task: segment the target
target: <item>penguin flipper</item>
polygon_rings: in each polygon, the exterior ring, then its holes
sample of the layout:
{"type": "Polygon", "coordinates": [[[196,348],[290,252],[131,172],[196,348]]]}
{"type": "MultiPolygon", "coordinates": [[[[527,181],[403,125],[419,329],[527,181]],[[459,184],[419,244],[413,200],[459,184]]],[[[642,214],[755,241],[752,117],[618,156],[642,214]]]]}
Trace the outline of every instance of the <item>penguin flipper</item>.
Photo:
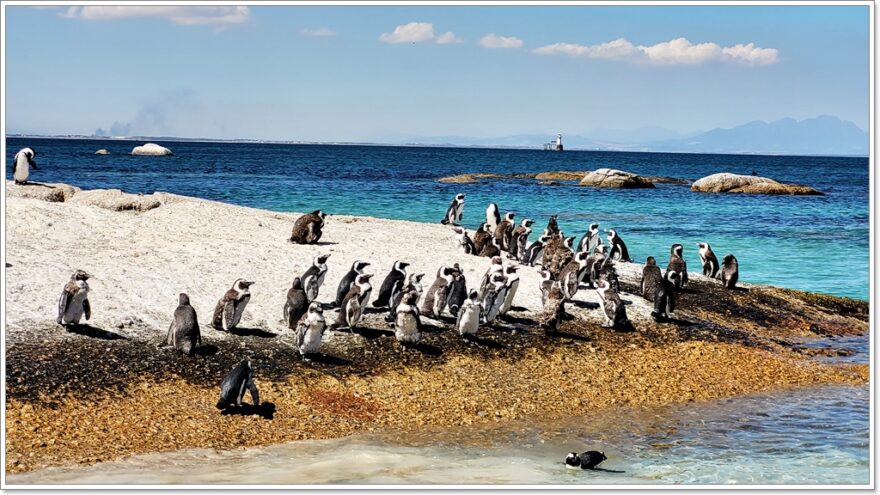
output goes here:
{"type": "Polygon", "coordinates": [[[82,304],[85,318],[88,321],[90,318],[91,313],[90,304],[88,300],[89,299],[84,299],[82,304]]]}
{"type": "Polygon", "coordinates": [[[57,323],[62,324],[63,320],[63,316],[67,311],[70,300],[68,292],[65,287],[59,300],[58,307],[57,323]]]}
{"type": "Polygon", "coordinates": [[[228,327],[231,327],[231,323],[234,318],[235,312],[235,302],[227,302],[224,306],[222,311],[222,315],[221,326],[222,324],[222,320],[225,320],[228,327]]]}
{"type": "Polygon", "coordinates": [[[252,399],[252,401],[254,406],[259,406],[260,404],[259,392],[252,378],[248,379],[247,387],[252,399]]]}

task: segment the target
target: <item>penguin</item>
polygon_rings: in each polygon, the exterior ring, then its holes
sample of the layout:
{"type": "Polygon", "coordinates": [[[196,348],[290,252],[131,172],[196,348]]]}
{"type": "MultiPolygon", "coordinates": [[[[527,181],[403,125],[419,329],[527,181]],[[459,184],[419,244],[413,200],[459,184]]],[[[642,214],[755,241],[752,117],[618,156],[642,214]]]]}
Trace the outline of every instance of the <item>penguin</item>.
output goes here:
{"type": "Polygon", "coordinates": [[[678,276],[678,272],[667,272],[667,277],[661,280],[659,286],[656,288],[653,300],[654,304],[654,310],[650,313],[655,321],[662,322],[669,319],[669,314],[674,312],[676,300],[675,295],[675,288],[676,280],[678,276]]]}
{"type": "Polygon", "coordinates": [[[477,334],[480,322],[481,310],[478,291],[472,289],[469,294],[468,298],[464,302],[458,313],[456,321],[455,328],[464,339],[477,334]]]}
{"type": "Polygon", "coordinates": [[[589,226],[587,231],[578,243],[578,251],[583,252],[592,253],[596,246],[597,246],[603,243],[599,234],[599,223],[594,223],[589,226]]]}
{"type": "Polygon", "coordinates": [[[215,308],[212,321],[212,325],[216,330],[228,331],[235,328],[240,321],[242,314],[250,299],[251,295],[249,288],[254,282],[241,279],[237,279],[231,287],[218,302],[215,308]]]}
{"type": "Polygon", "coordinates": [[[324,226],[326,215],[322,210],[316,210],[298,218],[295,222],[292,231],[289,241],[299,244],[314,244],[318,242],[322,235],[322,230],[324,226]]]}
{"type": "Polygon", "coordinates": [[[482,251],[486,245],[490,243],[490,241],[493,237],[492,233],[493,231],[489,224],[483,223],[476,230],[473,237],[474,249],[473,254],[480,256],[482,251]]]}
{"type": "Polygon", "coordinates": [[[542,261],[543,255],[546,247],[550,240],[551,236],[545,233],[537,240],[529,245],[526,249],[523,257],[522,262],[531,266],[535,266],[535,264],[542,261]]]}
{"type": "Polygon", "coordinates": [[[15,184],[26,184],[29,176],[30,169],[39,170],[34,160],[36,152],[33,148],[27,147],[18,151],[13,158],[13,176],[15,184]]]}
{"type": "Polygon", "coordinates": [[[581,464],[579,455],[575,452],[571,452],[566,456],[565,463],[568,467],[576,468],[580,468],[581,464]]]}
{"type": "Polygon", "coordinates": [[[552,236],[560,233],[560,230],[558,226],[557,219],[557,215],[551,215],[548,221],[547,229],[545,229],[546,233],[552,236]]]}
{"type": "Polygon", "coordinates": [[[542,266],[551,273],[554,280],[558,280],[561,271],[568,263],[573,258],[574,254],[570,247],[574,237],[565,237],[559,233],[549,243],[545,251],[542,266]]]}
{"type": "Polygon", "coordinates": [[[496,203],[490,203],[486,211],[486,220],[485,224],[487,225],[491,232],[495,233],[494,232],[497,227],[501,222],[501,218],[500,216],[498,207],[496,203]]]}
{"type": "Polygon", "coordinates": [[[230,371],[223,379],[220,386],[220,398],[216,405],[217,408],[222,410],[233,406],[240,407],[246,391],[250,392],[251,398],[254,406],[259,406],[260,402],[259,397],[259,393],[254,382],[254,369],[249,360],[245,359],[230,371]]]}
{"type": "Polygon", "coordinates": [[[447,295],[446,305],[453,316],[457,316],[459,310],[466,299],[468,294],[467,290],[465,277],[458,264],[456,263],[454,267],[456,271],[453,275],[453,279],[448,288],[447,295]]]}
{"type": "Polygon", "coordinates": [[[453,280],[456,269],[445,266],[441,266],[437,273],[437,277],[425,294],[424,300],[422,304],[421,313],[433,318],[439,318],[442,314],[443,310],[446,305],[449,287],[453,280]]]}
{"type": "Polygon", "coordinates": [[[444,218],[441,222],[441,224],[460,225],[463,214],[464,202],[465,194],[461,193],[455,196],[447,210],[444,218]]]}
{"type": "Polygon", "coordinates": [[[717,257],[716,256],[708,243],[698,243],[699,253],[703,270],[703,275],[710,278],[716,278],[720,268],[717,257]]]}
{"type": "Polygon", "coordinates": [[[519,260],[521,254],[525,249],[528,239],[528,238],[532,231],[531,227],[534,223],[532,219],[525,218],[521,222],[512,232],[510,245],[508,251],[512,260],[519,260]]]}
{"type": "Polygon", "coordinates": [[[408,273],[404,283],[404,287],[403,290],[396,293],[392,296],[391,304],[389,314],[385,317],[386,321],[390,323],[394,321],[397,307],[402,299],[403,294],[410,291],[414,291],[417,295],[417,299],[420,298],[423,292],[423,288],[421,283],[424,273],[414,274],[408,273]]]}
{"type": "Polygon", "coordinates": [[[316,256],[313,260],[313,263],[300,278],[307,297],[308,302],[312,302],[317,298],[320,288],[324,281],[328,269],[326,262],[330,254],[316,256]]]}
{"type": "Polygon", "coordinates": [[[461,249],[464,254],[470,254],[474,255],[478,254],[476,251],[476,246],[473,240],[469,236],[465,228],[458,226],[452,228],[456,234],[456,240],[461,249]]]}
{"type": "Polygon", "coordinates": [[[720,274],[720,278],[724,287],[731,289],[735,288],[738,281],[738,262],[733,254],[728,254],[723,258],[722,267],[720,274]]]}
{"type": "Polygon", "coordinates": [[[566,464],[572,465],[569,461],[573,454],[579,462],[581,469],[595,469],[598,465],[608,459],[603,452],[593,451],[589,451],[578,455],[575,453],[570,453],[566,459],[566,464]]]}
{"type": "Polygon", "coordinates": [[[540,270],[538,274],[542,277],[539,286],[542,297],[542,305],[546,304],[546,302],[553,284],[554,283],[549,272],[545,270],[540,270]]]}
{"type": "Polygon", "coordinates": [[[589,255],[585,252],[578,252],[571,261],[569,261],[560,273],[559,279],[564,297],[568,300],[572,300],[577,292],[579,288],[581,277],[584,273],[589,255]]]}
{"type": "Polygon", "coordinates": [[[565,315],[565,306],[566,298],[563,292],[561,281],[550,281],[550,285],[547,296],[544,300],[542,309],[537,318],[540,327],[543,328],[546,334],[553,334],[557,333],[565,315]]]}
{"type": "Polygon", "coordinates": [[[482,295],[482,305],[483,323],[491,325],[499,314],[502,305],[506,297],[507,282],[507,278],[501,271],[493,274],[482,295]]]}
{"type": "Polygon", "coordinates": [[[326,323],[323,313],[323,309],[320,303],[316,302],[311,302],[306,313],[300,318],[296,324],[296,347],[303,359],[308,360],[308,355],[317,354],[320,350],[323,335],[326,328],[326,323]]]}
{"type": "Polygon", "coordinates": [[[399,260],[394,262],[391,270],[382,283],[376,299],[372,305],[375,308],[383,308],[390,307],[391,301],[396,293],[402,291],[404,287],[404,282],[406,278],[406,269],[410,264],[399,260]]]}
{"type": "Polygon", "coordinates": [[[292,284],[292,287],[288,290],[284,307],[284,313],[283,317],[286,325],[291,330],[295,329],[300,319],[307,311],[309,307],[309,300],[303,287],[300,277],[295,277],[292,284]]]}
{"type": "Polygon", "coordinates": [[[597,283],[596,290],[599,296],[600,307],[604,317],[603,328],[609,328],[620,329],[628,321],[625,308],[616,290],[612,288],[607,280],[601,279],[597,283]]]}
{"type": "Polygon", "coordinates": [[[81,270],[76,270],[70,278],[63,288],[58,304],[57,323],[65,326],[72,325],[78,325],[84,315],[86,320],[90,319],[91,311],[88,296],[90,289],[87,280],[92,276],[81,270]]]}
{"type": "Polygon", "coordinates": [[[607,257],[606,255],[607,249],[606,245],[598,244],[594,249],[592,253],[588,256],[585,268],[587,274],[586,279],[590,287],[595,287],[595,283],[598,278],[598,273],[599,269],[604,263],[607,257]]]}
{"type": "Polygon", "coordinates": [[[507,212],[503,220],[496,228],[494,232],[494,238],[497,240],[501,250],[504,251],[509,252],[511,238],[514,227],[514,221],[515,214],[511,212],[507,212]]]}
{"type": "Polygon", "coordinates": [[[613,228],[606,231],[610,247],[610,258],[616,261],[631,262],[626,244],[613,228]]]}
{"type": "Polygon", "coordinates": [[[649,256],[643,269],[640,284],[640,294],[649,301],[653,302],[655,294],[662,282],[663,277],[654,257],[649,256]]]}
{"type": "Polygon", "coordinates": [[[362,274],[365,268],[371,264],[360,260],[356,260],[352,264],[351,268],[341,280],[338,286],[336,296],[334,303],[334,307],[340,307],[344,299],[355,282],[358,275],[362,274]]]}
{"type": "Polygon", "coordinates": [[[396,310],[395,323],[395,336],[398,342],[404,345],[413,344],[417,344],[421,339],[420,329],[421,325],[419,313],[417,306],[418,297],[415,291],[409,291],[403,295],[401,301],[396,310]]]}
{"type": "Polygon", "coordinates": [[[598,264],[594,264],[594,283],[600,280],[604,280],[608,282],[612,290],[616,292],[620,292],[619,280],[614,262],[607,255],[602,262],[598,264]]]}
{"type": "Polygon", "coordinates": [[[338,316],[333,328],[346,327],[350,329],[355,329],[362,317],[364,309],[370,297],[372,291],[372,287],[369,281],[373,274],[358,274],[354,283],[343,300],[340,309],[338,316]]]}
{"type": "Polygon", "coordinates": [[[686,285],[688,280],[686,263],[683,259],[683,246],[680,244],[673,244],[670,251],[670,259],[666,271],[667,275],[671,271],[678,273],[678,277],[676,279],[676,289],[681,289],[686,285]]]}
{"type": "Polygon", "coordinates": [[[499,256],[495,256],[490,260],[491,262],[489,267],[484,274],[481,280],[480,285],[480,293],[482,293],[494,273],[503,273],[503,259],[499,256]]]}
{"type": "Polygon", "coordinates": [[[505,315],[510,310],[520,282],[520,276],[516,273],[519,267],[513,266],[508,266],[505,270],[505,276],[507,277],[507,281],[505,285],[505,297],[499,309],[499,315],[505,315]]]}
{"type": "Polygon", "coordinates": [[[173,316],[173,320],[169,328],[166,339],[166,344],[173,346],[174,349],[179,350],[188,355],[193,355],[197,348],[201,343],[200,327],[199,326],[196,313],[190,302],[188,295],[184,293],[179,293],[179,305],[175,310],[173,316]]]}
{"type": "Polygon", "coordinates": [[[478,256],[485,257],[494,257],[500,255],[502,249],[500,241],[493,237],[488,239],[488,241],[483,247],[483,248],[478,256]]]}

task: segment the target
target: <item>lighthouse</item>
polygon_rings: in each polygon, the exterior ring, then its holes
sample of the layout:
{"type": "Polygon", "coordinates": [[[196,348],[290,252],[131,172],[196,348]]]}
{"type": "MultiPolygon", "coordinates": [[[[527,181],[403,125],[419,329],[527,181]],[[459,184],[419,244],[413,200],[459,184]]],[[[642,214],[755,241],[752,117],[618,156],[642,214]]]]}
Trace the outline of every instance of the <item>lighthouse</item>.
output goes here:
{"type": "Polygon", "coordinates": [[[561,133],[558,133],[557,136],[554,150],[557,151],[563,151],[563,147],[561,133]]]}

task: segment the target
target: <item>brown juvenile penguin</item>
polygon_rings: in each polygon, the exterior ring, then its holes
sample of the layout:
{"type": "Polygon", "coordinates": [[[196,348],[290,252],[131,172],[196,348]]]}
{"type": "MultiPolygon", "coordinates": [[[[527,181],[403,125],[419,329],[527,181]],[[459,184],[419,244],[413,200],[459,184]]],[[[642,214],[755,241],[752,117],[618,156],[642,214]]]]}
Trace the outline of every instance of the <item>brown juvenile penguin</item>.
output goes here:
{"type": "Polygon", "coordinates": [[[319,209],[298,218],[295,222],[291,234],[290,241],[299,244],[313,244],[318,242],[322,235],[322,231],[326,214],[319,209]]]}

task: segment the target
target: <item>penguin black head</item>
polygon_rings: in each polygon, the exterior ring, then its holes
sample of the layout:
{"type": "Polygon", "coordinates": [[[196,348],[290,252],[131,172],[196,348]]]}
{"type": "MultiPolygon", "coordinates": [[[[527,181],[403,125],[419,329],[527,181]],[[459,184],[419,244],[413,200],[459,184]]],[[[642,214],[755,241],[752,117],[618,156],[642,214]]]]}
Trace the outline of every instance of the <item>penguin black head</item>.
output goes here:
{"type": "Polygon", "coordinates": [[[323,309],[320,303],[319,303],[315,301],[310,304],[308,311],[310,313],[320,314],[323,314],[323,309]]]}
{"type": "Polygon", "coordinates": [[[679,257],[682,257],[683,250],[683,246],[680,244],[673,244],[671,248],[671,253],[679,257]]]}
{"type": "Polygon", "coordinates": [[[606,232],[607,233],[609,238],[613,238],[617,236],[617,234],[615,230],[613,229],[607,229],[606,232]]]}
{"type": "Polygon", "coordinates": [[[240,290],[247,290],[250,286],[254,284],[255,282],[242,279],[238,279],[235,283],[234,287],[240,290]]]}
{"type": "Polygon", "coordinates": [[[421,281],[425,274],[424,273],[421,273],[414,275],[413,278],[412,278],[415,283],[417,283],[421,281]]]}
{"type": "Polygon", "coordinates": [[[393,268],[398,271],[402,271],[406,269],[409,265],[409,263],[404,262],[400,261],[396,261],[393,268]]]}
{"type": "Polygon", "coordinates": [[[563,242],[566,247],[570,248],[573,246],[574,238],[575,237],[566,237],[563,242]]]}
{"type": "Polygon", "coordinates": [[[541,276],[542,280],[550,280],[552,275],[549,271],[543,269],[539,271],[539,273],[541,276]]]}
{"type": "Polygon", "coordinates": [[[499,265],[503,264],[503,259],[499,256],[493,256],[491,259],[491,263],[494,265],[499,265]]]}
{"type": "Polygon", "coordinates": [[[524,219],[522,224],[523,224],[524,227],[531,227],[534,223],[535,222],[531,219],[524,219]]]}
{"type": "Polygon", "coordinates": [[[292,288],[295,289],[301,289],[303,288],[302,283],[300,277],[296,277],[293,279],[292,288]]]}
{"type": "Polygon", "coordinates": [[[589,257],[589,253],[585,251],[582,251],[578,253],[577,252],[576,259],[578,262],[586,262],[587,258],[589,257]]]}
{"type": "Polygon", "coordinates": [[[507,267],[505,271],[506,273],[511,274],[516,273],[516,272],[518,269],[518,267],[513,265],[511,265],[507,267]]]}
{"type": "Polygon", "coordinates": [[[702,243],[702,242],[697,244],[698,248],[701,250],[705,249],[709,250],[711,249],[708,244],[709,243],[702,243]]]}
{"type": "Polygon", "coordinates": [[[188,305],[190,305],[190,301],[188,295],[185,293],[180,293],[179,296],[179,305],[183,306],[188,305]]]}
{"type": "Polygon", "coordinates": [[[464,193],[460,193],[456,196],[456,200],[460,202],[464,201],[465,197],[465,195],[464,193]]]}
{"type": "Polygon", "coordinates": [[[324,254],[326,255],[321,255],[316,257],[315,260],[315,264],[318,265],[324,264],[331,255],[332,254],[324,254]]]}
{"type": "Polygon", "coordinates": [[[326,213],[325,213],[321,210],[315,210],[310,214],[316,216],[322,219],[322,220],[326,218],[326,213]]]}
{"type": "Polygon", "coordinates": [[[727,254],[723,259],[723,264],[728,265],[736,265],[739,263],[733,254],[727,254]]]}
{"type": "Polygon", "coordinates": [[[84,281],[88,280],[91,276],[89,274],[82,270],[76,270],[72,276],[72,280],[80,280],[84,281]]]}
{"type": "Polygon", "coordinates": [[[515,213],[511,212],[507,212],[505,215],[505,220],[512,222],[515,216],[515,213]]]}
{"type": "Polygon", "coordinates": [[[565,464],[569,466],[580,467],[581,463],[581,460],[579,456],[576,452],[569,452],[565,460],[565,464]]]}
{"type": "Polygon", "coordinates": [[[589,226],[589,230],[592,231],[598,231],[599,229],[599,225],[598,223],[594,223],[589,226]]]}
{"type": "Polygon", "coordinates": [[[656,261],[654,257],[650,256],[649,256],[646,261],[646,266],[654,266],[656,265],[656,261]]]}
{"type": "Polygon", "coordinates": [[[359,284],[368,283],[371,277],[372,279],[373,275],[374,274],[362,274],[357,277],[357,283],[359,284]]]}
{"type": "Polygon", "coordinates": [[[469,295],[469,299],[475,302],[479,299],[479,294],[477,290],[473,289],[472,288],[469,295]]]}
{"type": "Polygon", "coordinates": [[[371,263],[358,260],[353,263],[352,268],[353,270],[357,272],[361,272],[364,268],[370,265],[370,264],[371,263]]]}

